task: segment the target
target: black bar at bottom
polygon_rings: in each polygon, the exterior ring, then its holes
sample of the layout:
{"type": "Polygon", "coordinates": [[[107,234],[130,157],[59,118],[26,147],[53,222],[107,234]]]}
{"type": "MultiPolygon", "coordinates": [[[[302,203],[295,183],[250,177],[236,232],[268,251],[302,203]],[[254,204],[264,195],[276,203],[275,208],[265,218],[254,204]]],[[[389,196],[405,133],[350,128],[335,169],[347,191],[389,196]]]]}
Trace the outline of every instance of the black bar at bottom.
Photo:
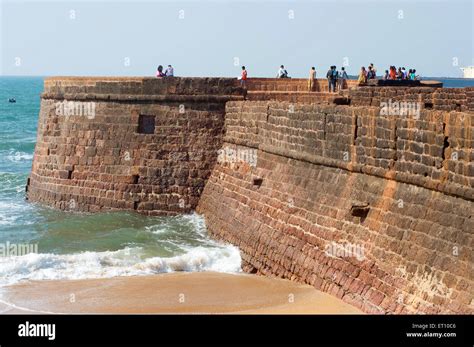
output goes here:
{"type": "Polygon", "coordinates": [[[128,344],[132,345],[147,344],[215,344],[224,345],[230,343],[276,344],[347,345],[408,346],[412,345],[473,346],[474,317],[467,315],[443,315],[439,316],[419,315],[388,316],[374,315],[30,315],[2,315],[0,319],[0,343],[1,347],[13,344],[29,345],[36,344],[128,344]],[[54,339],[52,339],[52,327],[42,324],[54,324],[54,339]],[[47,336],[18,336],[21,335],[38,335],[41,333],[47,336]]]}

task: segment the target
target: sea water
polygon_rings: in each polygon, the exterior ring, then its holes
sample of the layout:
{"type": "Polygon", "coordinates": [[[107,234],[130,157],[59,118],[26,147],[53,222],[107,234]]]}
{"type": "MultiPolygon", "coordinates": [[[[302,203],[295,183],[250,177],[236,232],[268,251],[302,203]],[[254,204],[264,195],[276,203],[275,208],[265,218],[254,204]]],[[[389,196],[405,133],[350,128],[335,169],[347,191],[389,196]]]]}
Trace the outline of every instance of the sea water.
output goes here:
{"type": "Polygon", "coordinates": [[[240,272],[241,259],[237,247],[216,242],[208,236],[203,218],[196,214],[168,217],[146,217],[133,212],[110,212],[91,214],[60,211],[26,201],[25,196],[26,179],[31,169],[36,137],[37,125],[43,81],[42,77],[0,77],[0,285],[10,284],[28,280],[97,278],[151,274],[178,271],[199,271],[240,272]],[[37,253],[17,255],[5,251],[23,245],[36,246],[37,253]],[[9,98],[15,98],[17,103],[9,103],[9,98]]]}

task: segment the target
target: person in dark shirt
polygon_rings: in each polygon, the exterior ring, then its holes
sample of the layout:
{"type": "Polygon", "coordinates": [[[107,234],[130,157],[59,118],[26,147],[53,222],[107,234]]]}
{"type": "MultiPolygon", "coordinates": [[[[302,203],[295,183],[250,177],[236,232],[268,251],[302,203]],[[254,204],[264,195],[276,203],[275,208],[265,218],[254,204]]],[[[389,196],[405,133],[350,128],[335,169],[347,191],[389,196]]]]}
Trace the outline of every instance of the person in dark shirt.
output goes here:
{"type": "Polygon", "coordinates": [[[330,92],[334,92],[336,91],[336,87],[338,76],[338,71],[336,70],[336,66],[331,66],[327,73],[326,78],[327,76],[328,82],[328,91],[330,92]]]}
{"type": "Polygon", "coordinates": [[[341,67],[341,72],[339,74],[338,85],[339,90],[345,89],[344,88],[345,82],[348,78],[348,76],[346,72],[344,67],[341,67]]]}

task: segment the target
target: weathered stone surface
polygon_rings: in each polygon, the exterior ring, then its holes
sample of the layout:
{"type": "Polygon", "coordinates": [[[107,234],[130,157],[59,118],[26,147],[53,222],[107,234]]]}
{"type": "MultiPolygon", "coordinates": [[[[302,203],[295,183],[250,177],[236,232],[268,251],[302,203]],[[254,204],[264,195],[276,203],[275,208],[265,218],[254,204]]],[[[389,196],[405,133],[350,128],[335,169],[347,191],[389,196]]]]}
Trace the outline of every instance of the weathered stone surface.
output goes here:
{"type": "Polygon", "coordinates": [[[258,150],[256,167],[245,164],[217,164],[206,186],[197,210],[205,215],[208,228],[214,236],[237,245],[241,250],[247,271],[275,275],[305,282],[340,297],[368,312],[424,313],[473,313],[474,289],[460,290],[457,283],[469,283],[473,288],[473,177],[469,170],[456,168],[471,166],[473,118],[471,112],[460,113],[424,109],[417,120],[407,116],[382,116],[376,107],[355,107],[279,102],[228,102],[227,106],[225,146],[247,151],[250,147],[258,150]],[[344,250],[338,258],[325,253],[333,242],[360,247],[365,252],[362,261],[344,250]],[[353,206],[371,206],[363,216],[353,215],[353,206]],[[255,190],[254,177],[260,177],[263,183],[255,190]],[[446,140],[437,147],[435,138],[450,139],[446,148],[446,140]],[[450,155],[454,142],[456,157],[450,155]]]}
{"type": "Polygon", "coordinates": [[[195,208],[205,183],[216,161],[218,151],[222,144],[225,102],[233,98],[240,98],[237,81],[230,79],[165,79],[161,80],[141,78],[50,78],[45,80],[45,91],[42,97],[38,129],[38,138],[28,192],[28,199],[49,204],[58,208],[85,211],[96,211],[106,209],[134,209],[142,213],[153,214],[175,214],[181,212],[189,212],[195,208]],[[155,121],[154,134],[139,133],[139,115],[151,115],[155,121]],[[73,102],[72,113],[57,112],[66,95],[70,95],[66,102],[73,102]],[[81,114],[79,107],[86,105],[94,104],[94,113],[81,114]]]}
{"type": "Polygon", "coordinates": [[[237,80],[220,78],[177,78],[160,80],[149,78],[71,78],[47,78],[42,99],[34,161],[27,188],[27,198],[65,210],[96,211],[111,209],[128,209],[151,215],[185,213],[195,209],[204,215],[210,234],[240,247],[245,271],[305,282],[372,313],[474,313],[473,249],[474,245],[474,150],[474,88],[453,89],[418,87],[356,87],[352,81],[342,95],[329,94],[324,80],[317,80],[317,91],[308,94],[306,80],[249,79],[247,85],[249,91],[245,102],[237,80]],[[381,103],[389,101],[421,103],[419,115],[381,115],[381,103]],[[94,115],[58,114],[58,103],[69,102],[94,103],[94,115]],[[154,117],[154,133],[139,132],[140,115],[154,117]]]}
{"type": "Polygon", "coordinates": [[[208,228],[214,237],[236,244],[241,250],[246,269],[254,269],[258,273],[278,276],[305,282],[336,295],[368,312],[379,313],[397,312],[472,313],[473,285],[473,238],[471,221],[473,213],[472,201],[447,195],[424,188],[381,178],[315,164],[259,151],[257,168],[251,168],[243,165],[237,169],[229,165],[217,165],[203,192],[197,210],[205,215],[208,228]],[[352,216],[351,211],[355,200],[366,200],[371,208],[365,217],[352,216]],[[327,253],[334,241],[342,247],[349,245],[354,252],[345,250],[335,256],[327,253]],[[263,178],[261,186],[256,191],[253,182],[255,175],[263,178]],[[444,209],[443,205],[456,206],[455,211],[444,209]],[[458,286],[458,283],[469,283],[469,287],[458,286]],[[467,222],[471,227],[462,227],[467,222]],[[366,294],[363,288],[370,289],[366,294]]]}

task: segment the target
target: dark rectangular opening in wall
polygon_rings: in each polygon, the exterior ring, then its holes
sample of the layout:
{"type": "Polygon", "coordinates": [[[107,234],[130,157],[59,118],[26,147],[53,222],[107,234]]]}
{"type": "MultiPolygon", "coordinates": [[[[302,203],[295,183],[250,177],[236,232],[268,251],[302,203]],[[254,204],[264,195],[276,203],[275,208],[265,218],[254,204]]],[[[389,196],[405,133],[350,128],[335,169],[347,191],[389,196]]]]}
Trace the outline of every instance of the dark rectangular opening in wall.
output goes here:
{"type": "Polygon", "coordinates": [[[70,170],[68,172],[68,177],[66,178],[71,179],[72,177],[72,172],[74,171],[70,170]]]}
{"type": "Polygon", "coordinates": [[[132,175],[132,184],[138,184],[139,176],[140,175],[132,175]]]}
{"type": "Polygon", "coordinates": [[[432,109],[433,107],[433,103],[427,102],[424,103],[424,108],[427,109],[432,109]]]}
{"type": "Polygon", "coordinates": [[[139,202],[137,201],[135,201],[133,205],[133,209],[136,210],[138,209],[139,202]]]}
{"type": "Polygon", "coordinates": [[[138,126],[138,133],[147,134],[153,134],[155,130],[155,116],[149,115],[139,115],[138,126]]]}
{"type": "Polygon", "coordinates": [[[263,182],[263,178],[259,177],[254,177],[253,180],[253,185],[259,187],[261,186],[263,182]]]}
{"type": "Polygon", "coordinates": [[[334,97],[333,103],[337,105],[349,105],[350,103],[350,99],[346,97],[336,97],[335,99],[334,97]]]}

